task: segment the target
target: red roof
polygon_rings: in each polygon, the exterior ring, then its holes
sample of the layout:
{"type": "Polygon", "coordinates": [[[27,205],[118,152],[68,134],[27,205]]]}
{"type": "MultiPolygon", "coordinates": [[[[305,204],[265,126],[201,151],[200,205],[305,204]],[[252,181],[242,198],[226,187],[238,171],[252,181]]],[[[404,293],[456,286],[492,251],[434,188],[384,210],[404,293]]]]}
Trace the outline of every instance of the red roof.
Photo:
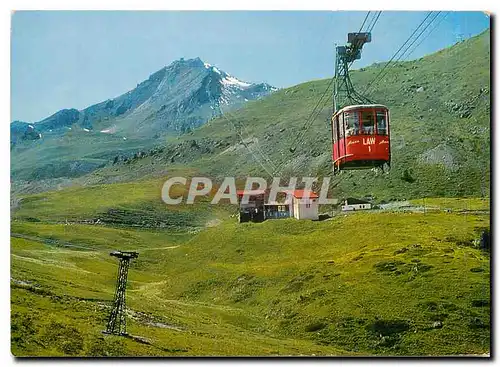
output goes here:
{"type": "Polygon", "coordinates": [[[313,199],[315,198],[319,198],[319,197],[314,191],[306,190],[294,190],[293,192],[293,196],[300,199],[303,198],[309,198],[313,199]]]}
{"type": "MultiPolygon", "coordinates": [[[[313,191],[300,189],[301,190],[284,190],[279,192],[283,193],[287,193],[291,192],[294,197],[299,199],[303,198],[307,198],[307,197],[312,199],[319,198],[318,194],[313,191]]],[[[263,195],[266,193],[266,190],[254,190],[254,193],[251,194],[252,196],[263,195]]],[[[241,196],[241,197],[247,192],[244,190],[237,190],[237,196],[241,196]]]]}

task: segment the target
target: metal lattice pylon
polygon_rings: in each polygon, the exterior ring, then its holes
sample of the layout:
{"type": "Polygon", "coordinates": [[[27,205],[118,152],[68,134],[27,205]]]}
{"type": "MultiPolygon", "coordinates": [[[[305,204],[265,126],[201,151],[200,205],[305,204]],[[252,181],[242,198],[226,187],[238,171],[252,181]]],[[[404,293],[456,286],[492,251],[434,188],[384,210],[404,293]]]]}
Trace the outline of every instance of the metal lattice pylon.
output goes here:
{"type": "Polygon", "coordinates": [[[125,295],[129,265],[131,260],[138,257],[138,252],[126,252],[116,251],[109,254],[119,259],[119,264],[116,289],[112,309],[108,320],[107,327],[103,333],[119,335],[127,335],[126,328],[126,308],[125,295]]]}

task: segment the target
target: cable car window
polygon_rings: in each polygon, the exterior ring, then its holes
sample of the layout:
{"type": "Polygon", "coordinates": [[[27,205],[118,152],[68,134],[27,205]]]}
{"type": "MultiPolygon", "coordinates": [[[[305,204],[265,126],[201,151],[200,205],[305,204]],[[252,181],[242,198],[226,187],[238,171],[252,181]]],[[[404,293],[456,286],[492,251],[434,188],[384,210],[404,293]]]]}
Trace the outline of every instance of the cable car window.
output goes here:
{"type": "Polygon", "coordinates": [[[358,135],[359,133],[359,120],[358,111],[348,111],[350,112],[345,112],[346,126],[346,136],[358,135]]]}
{"type": "Polygon", "coordinates": [[[338,126],[339,130],[339,139],[343,139],[344,137],[344,121],[343,114],[342,112],[339,116],[339,122],[338,126]]]}
{"type": "Polygon", "coordinates": [[[374,134],[374,130],[375,130],[374,126],[375,124],[373,112],[372,110],[365,110],[361,112],[362,124],[363,133],[366,134],[370,134],[368,135],[374,134]]]}
{"type": "Polygon", "coordinates": [[[377,133],[380,135],[387,135],[387,126],[386,115],[385,111],[378,111],[376,112],[377,126],[377,133]]]}

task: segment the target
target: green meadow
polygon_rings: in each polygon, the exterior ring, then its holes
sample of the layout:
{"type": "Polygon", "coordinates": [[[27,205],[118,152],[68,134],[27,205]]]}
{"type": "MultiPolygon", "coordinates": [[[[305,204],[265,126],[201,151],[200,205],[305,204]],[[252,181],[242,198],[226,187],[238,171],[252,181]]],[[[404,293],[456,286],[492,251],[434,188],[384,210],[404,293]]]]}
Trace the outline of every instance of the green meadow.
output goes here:
{"type": "MultiPolygon", "coordinates": [[[[220,206],[215,212],[206,197],[194,205],[164,206],[154,188],[161,187],[160,180],[69,189],[23,197],[11,218],[11,331],[12,353],[17,356],[186,356],[369,355],[453,355],[490,353],[490,249],[481,247],[481,233],[490,228],[489,203],[482,199],[424,199],[437,210],[426,212],[371,211],[346,214],[338,212],[330,219],[319,222],[290,219],[238,224],[234,206],[220,206]],[[113,250],[132,250],[141,253],[131,264],[127,294],[127,318],[129,338],[103,334],[114,293],[117,259],[108,255],[113,250]],[[165,225],[133,226],[129,221],[143,212],[165,225]],[[109,221],[109,211],[126,208],[122,214],[109,221]]],[[[420,206],[418,198],[413,205],[420,206]]]]}

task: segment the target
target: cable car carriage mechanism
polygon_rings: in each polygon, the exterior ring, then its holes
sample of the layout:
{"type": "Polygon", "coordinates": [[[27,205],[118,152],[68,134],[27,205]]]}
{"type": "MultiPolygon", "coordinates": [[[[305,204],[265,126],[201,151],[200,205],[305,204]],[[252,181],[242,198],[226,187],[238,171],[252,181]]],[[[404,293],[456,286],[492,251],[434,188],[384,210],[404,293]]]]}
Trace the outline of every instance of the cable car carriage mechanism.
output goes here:
{"type": "Polygon", "coordinates": [[[349,68],[355,60],[360,59],[362,46],[371,41],[371,33],[349,33],[347,46],[336,46],[336,60],[334,94],[333,98],[334,112],[331,119],[333,175],[345,170],[380,168],[386,173],[390,168],[390,135],[389,124],[390,118],[389,109],[384,105],[376,104],[355,90],[349,76],[349,68]]]}

